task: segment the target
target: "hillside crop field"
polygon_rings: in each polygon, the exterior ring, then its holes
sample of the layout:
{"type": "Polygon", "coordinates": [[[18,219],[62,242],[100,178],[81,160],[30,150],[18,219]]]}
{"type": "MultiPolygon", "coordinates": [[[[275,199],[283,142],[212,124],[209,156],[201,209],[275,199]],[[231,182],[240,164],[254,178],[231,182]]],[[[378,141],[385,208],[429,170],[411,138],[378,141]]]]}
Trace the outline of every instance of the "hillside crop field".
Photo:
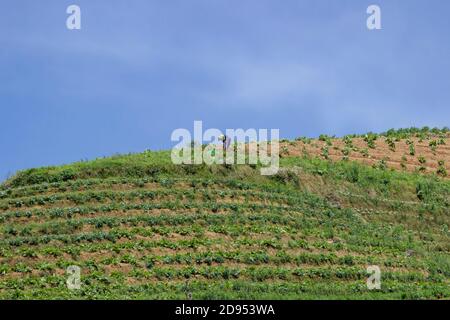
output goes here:
{"type": "Polygon", "coordinates": [[[8,179],[0,188],[0,299],[450,299],[450,183],[450,142],[448,130],[409,129],[389,132],[383,135],[348,136],[340,139],[322,136],[318,139],[301,138],[282,142],[280,149],[280,170],[275,176],[260,176],[258,165],[175,165],[171,163],[170,151],[148,151],[137,154],[123,155],[60,166],[25,170],[8,179]],[[366,284],[369,265],[379,266],[381,273],[381,290],[369,290],[366,284]],[[66,283],[68,266],[81,267],[81,289],[69,290],[66,283]]]}
{"type": "Polygon", "coordinates": [[[392,168],[404,171],[426,173],[435,173],[446,178],[450,169],[450,133],[445,131],[413,130],[405,130],[389,131],[381,135],[371,133],[364,135],[349,135],[342,138],[338,138],[322,135],[317,139],[312,139],[300,137],[293,141],[285,141],[282,145],[283,155],[298,156],[317,156],[323,159],[338,160],[350,160],[373,166],[392,168]]]}

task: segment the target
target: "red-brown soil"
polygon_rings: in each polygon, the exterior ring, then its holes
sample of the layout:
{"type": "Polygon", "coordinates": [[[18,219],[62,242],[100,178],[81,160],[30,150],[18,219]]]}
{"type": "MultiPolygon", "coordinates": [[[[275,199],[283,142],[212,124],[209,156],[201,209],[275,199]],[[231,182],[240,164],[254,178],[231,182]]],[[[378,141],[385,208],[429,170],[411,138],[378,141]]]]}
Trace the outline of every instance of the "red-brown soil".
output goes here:
{"type": "MultiPolygon", "coordinates": [[[[434,151],[429,144],[435,138],[425,139],[421,141],[418,137],[408,139],[413,143],[415,150],[415,154],[411,156],[409,146],[404,138],[399,141],[395,141],[395,150],[391,149],[386,141],[385,137],[379,137],[375,142],[375,148],[369,148],[367,142],[362,138],[352,138],[352,147],[346,145],[343,139],[337,138],[330,139],[332,145],[328,145],[328,158],[333,161],[337,161],[345,159],[344,150],[350,151],[347,156],[349,161],[355,161],[369,165],[379,165],[383,159],[387,167],[399,170],[403,170],[411,172],[418,171],[425,173],[436,173],[439,167],[439,162],[443,160],[446,171],[450,174],[450,137],[444,138],[445,144],[437,145],[434,151]],[[424,164],[419,161],[422,156],[426,162],[424,164]]],[[[280,152],[281,156],[309,156],[325,158],[323,150],[327,143],[314,138],[309,144],[302,141],[281,142],[280,147],[280,152]]]]}

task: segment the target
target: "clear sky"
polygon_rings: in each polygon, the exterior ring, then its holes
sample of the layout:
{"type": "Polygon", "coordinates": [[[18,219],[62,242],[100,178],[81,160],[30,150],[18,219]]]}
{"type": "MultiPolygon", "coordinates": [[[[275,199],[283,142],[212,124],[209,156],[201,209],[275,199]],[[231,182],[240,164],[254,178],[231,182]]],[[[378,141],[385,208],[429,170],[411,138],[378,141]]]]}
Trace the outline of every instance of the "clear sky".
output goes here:
{"type": "Polygon", "coordinates": [[[278,128],[282,137],[291,138],[302,135],[316,136],[322,133],[339,135],[413,126],[448,126],[450,122],[450,1],[446,0],[183,0],[39,0],[2,0],[0,7],[0,180],[20,169],[38,166],[55,165],[119,153],[138,152],[147,149],[167,149],[174,145],[169,138],[175,128],[192,128],[194,120],[202,120],[206,128],[278,128]],[[369,31],[366,26],[367,8],[371,3],[381,6],[382,30],[369,31]],[[82,30],[66,29],[66,7],[74,3],[81,7],[82,30]]]}

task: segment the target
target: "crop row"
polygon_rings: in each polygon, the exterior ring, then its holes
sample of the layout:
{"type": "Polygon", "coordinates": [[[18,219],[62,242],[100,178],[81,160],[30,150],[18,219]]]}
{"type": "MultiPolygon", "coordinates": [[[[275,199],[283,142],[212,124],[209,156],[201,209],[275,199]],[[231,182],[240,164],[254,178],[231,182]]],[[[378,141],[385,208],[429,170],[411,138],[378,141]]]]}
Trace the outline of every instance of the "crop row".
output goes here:
{"type": "MultiPolygon", "coordinates": [[[[369,264],[377,264],[385,270],[395,267],[398,272],[400,267],[406,271],[412,271],[425,270],[434,276],[441,274],[450,277],[450,272],[434,269],[419,261],[412,259],[405,260],[379,257],[370,259],[365,255],[357,256],[347,254],[340,256],[334,253],[297,252],[292,250],[281,250],[275,253],[268,253],[264,249],[254,250],[193,252],[159,255],[144,251],[124,251],[104,252],[100,255],[90,258],[83,254],[83,261],[78,258],[73,260],[60,258],[56,259],[46,259],[41,256],[38,260],[36,253],[24,250],[20,253],[27,257],[15,259],[15,264],[10,264],[7,259],[0,259],[0,274],[5,275],[12,273],[30,273],[34,271],[50,273],[65,269],[69,266],[74,264],[86,270],[98,270],[107,266],[120,269],[124,265],[135,267],[144,267],[149,269],[166,265],[228,265],[232,264],[250,266],[255,265],[278,266],[288,265],[305,266],[315,266],[328,265],[331,269],[340,266],[358,266],[362,268],[369,264]]],[[[56,254],[49,251],[47,253],[56,254]]]]}
{"type": "MultiPolygon", "coordinates": [[[[297,214],[295,216],[270,213],[246,214],[238,214],[234,213],[215,215],[204,213],[202,214],[173,214],[147,215],[116,217],[104,217],[84,218],[76,220],[48,222],[41,224],[31,224],[20,227],[12,225],[8,225],[3,228],[2,233],[6,236],[3,240],[13,241],[19,239],[31,239],[38,236],[34,234],[41,234],[50,236],[65,235],[81,230],[83,226],[89,225],[99,229],[104,227],[113,228],[120,226],[143,227],[149,226],[165,235],[170,232],[182,230],[180,228],[174,229],[165,228],[162,226],[186,226],[191,232],[194,224],[205,229],[210,228],[216,232],[238,236],[245,233],[247,231],[252,230],[256,233],[263,232],[264,226],[269,227],[271,224],[285,227],[284,234],[288,231],[295,233],[300,230],[305,233],[311,228],[321,226],[322,222],[315,217],[302,217],[297,214]]],[[[345,224],[336,225],[337,231],[339,227],[345,228],[345,224]]],[[[154,231],[146,230],[150,235],[154,231]]],[[[267,232],[275,232],[275,230],[271,229],[267,232]]]]}
{"type": "Polygon", "coordinates": [[[299,204],[290,206],[284,206],[268,204],[233,202],[224,202],[206,201],[198,202],[166,201],[158,203],[128,203],[124,202],[99,205],[92,205],[72,207],[24,210],[6,211],[0,214],[0,223],[16,218],[25,218],[29,219],[34,217],[54,219],[59,218],[72,218],[76,216],[90,215],[98,213],[106,213],[115,211],[124,213],[128,211],[135,210],[146,211],[167,209],[173,211],[198,209],[196,210],[205,210],[212,213],[217,213],[223,210],[237,212],[255,212],[269,210],[276,212],[301,211],[307,214],[322,214],[326,207],[322,203],[305,201],[300,198],[298,199],[292,199],[299,204]]]}
{"type": "MultiPolygon", "coordinates": [[[[330,242],[328,234],[319,229],[302,231],[304,234],[308,232],[318,235],[322,239],[312,244],[318,248],[332,250],[340,250],[346,248],[351,251],[378,254],[388,253],[405,254],[411,248],[425,245],[425,241],[415,242],[406,235],[399,236],[390,232],[388,229],[379,231],[361,229],[355,230],[352,234],[348,235],[344,232],[339,233],[339,237],[343,238],[345,241],[330,242]]],[[[36,246],[44,244],[52,243],[56,241],[68,244],[94,243],[99,241],[116,242],[120,239],[125,239],[136,240],[143,237],[153,237],[155,234],[155,228],[134,227],[126,229],[120,228],[113,228],[106,231],[87,232],[72,234],[63,234],[9,238],[1,240],[0,243],[3,246],[19,247],[24,246],[36,246]]],[[[294,248],[299,247],[310,246],[305,239],[282,240],[283,230],[279,229],[277,234],[268,237],[262,235],[256,238],[241,236],[237,236],[231,244],[223,235],[213,239],[209,237],[199,237],[196,235],[192,238],[186,237],[179,241],[175,241],[165,238],[161,240],[150,241],[143,243],[149,248],[163,247],[173,249],[209,247],[220,245],[232,246],[236,247],[243,246],[257,246],[267,248],[280,249],[288,247],[294,248]]],[[[432,244],[432,238],[428,242],[432,244]]],[[[260,219],[268,219],[264,217],[260,219]]],[[[270,229],[273,231],[277,229],[270,229]]]]}
{"type": "MultiPolygon", "coordinates": [[[[313,237],[326,240],[336,236],[347,239],[347,243],[353,243],[371,246],[399,248],[409,244],[413,245],[411,234],[401,235],[394,233],[388,233],[386,229],[376,231],[385,236],[381,239],[365,230],[357,229],[352,232],[357,235],[347,236],[346,234],[351,229],[343,220],[335,219],[324,228],[323,222],[315,217],[306,217],[286,215],[281,215],[270,213],[260,213],[256,214],[227,214],[220,215],[198,214],[181,215],[165,214],[154,216],[145,215],[118,217],[99,217],[65,221],[28,225],[19,229],[13,225],[4,227],[3,232],[5,236],[2,240],[13,245],[19,241],[33,243],[46,240],[40,237],[61,236],[61,241],[66,241],[66,236],[85,235],[91,230],[100,229],[104,232],[115,229],[119,232],[129,232],[148,237],[159,235],[165,237],[176,234],[181,236],[194,235],[200,240],[207,232],[232,237],[236,240],[262,235],[270,235],[275,238],[288,237],[292,238],[296,236],[307,237],[313,237]],[[93,228],[85,228],[89,226],[93,228]]],[[[85,238],[88,242],[90,237],[85,238]]]]}
{"type": "MultiPolygon", "coordinates": [[[[69,255],[76,259],[81,255],[95,254],[101,252],[113,252],[117,254],[136,251],[141,252],[156,250],[162,250],[176,253],[180,250],[188,250],[204,248],[213,252],[222,250],[218,248],[228,249],[238,249],[243,252],[259,250],[282,250],[287,252],[310,251],[326,253],[331,252],[339,253],[343,256],[351,253],[355,257],[355,253],[366,257],[368,262],[373,264],[379,262],[378,257],[385,257],[384,263],[389,266],[397,266],[416,265],[416,257],[406,257],[404,252],[392,251],[394,252],[352,244],[348,245],[342,242],[331,243],[324,239],[307,236],[295,237],[291,236],[291,240],[280,241],[277,237],[279,233],[284,231],[285,227],[276,229],[275,237],[260,237],[256,239],[245,237],[238,237],[234,242],[229,242],[223,236],[214,239],[201,237],[197,237],[197,234],[201,234],[201,228],[193,227],[181,231],[196,235],[195,238],[184,237],[177,240],[168,238],[152,240],[141,238],[156,232],[161,232],[162,226],[145,230],[135,230],[134,234],[140,234],[140,239],[133,238],[133,232],[129,232],[129,240],[123,239],[119,242],[110,242],[103,240],[92,242],[80,242],[63,246],[55,244],[50,246],[45,243],[41,243],[34,246],[3,246],[0,250],[0,256],[7,260],[13,257],[21,257],[34,259],[50,257],[57,258],[61,257],[65,254],[69,255]]],[[[211,229],[222,233],[222,230],[211,229]]],[[[161,233],[169,231],[166,229],[161,233]]]]}
{"type": "MultiPolygon", "coordinates": [[[[245,267],[218,265],[220,266],[209,266],[165,267],[135,268],[123,275],[137,280],[141,279],[159,281],[178,279],[196,279],[203,278],[213,280],[226,279],[235,279],[250,280],[260,282],[270,280],[274,280],[295,281],[307,279],[334,280],[338,279],[343,281],[358,280],[362,280],[367,278],[366,267],[346,266],[339,266],[332,268],[327,266],[323,267],[285,267],[251,266],[245,267]]],[[[384,280],[394,280],[407,283],[412,282],[446,283],[445,278],[437,276],[428,276],[420,272],[408,272],[384,271],[382,274],[384,280]]],[[[101,270],[91,272],[107,281],[111,281],[110,274],[105,273],[101,270]]]]}
{"type": "MultiPolygon", "coordinates": [[[[312,226],[318,226],[322,223],[314,216],[307,219],[299,215],[281,215],[270,213],[246,214],[233,214],[226,214],[215,215],[207,214],[181,214],[141,215],[129,216],[97,217],[55,221],[29,224],[19,227],[15,225],[6,225],[1,230],[4,237],[29,236],[39,234],[47,235],[58,234],[67,234],[82,230],[84,226],[92,226],[98,229],[106,227],[111,228],[121,226],[153,226],[154,230],[158,230],[162,235],[166,235],[171,232],[179,233],[182,229],[178,228],[173,230],[163,226],[185,226],[187,231],[182,233],[191,232],[193,228],[197,226],[206,231],[208,227],[214,227],[213,230],[226,234],[239,235],[251,230],[256,233],[265,231],[263,227],[272,224],[284,226],[289,231],[295,232],[301,228],[309,228],[312,226]]],[[[266,230],[273,233],[276,230],[266,230]]]]}
{"type": "Polygon", "coordinates": [[[216,187],[240,190],[257,190],[269,192],[283,192],[290,189],[285,185],[281,184],[267,183],[266,184],[256,183],[227,178],[217,178],[217,177],[205,179],[190,177],[192,178],[156,177],[135,178],[127,177],[119,177],[119,178],[97,179],[84,179],[80,180],[55,182],[12,188],[7,188],[0,191],[0,199],[14,198],[37,195],[43,193],[54,192],[79,191],[96,188],[110,188],[113,186],[128,186],[138,188],[142,188],[150,184],[157,184],[163,187],[173,187],[179,184],[184,184],[191,188],[211,188],[216,187]]]}
{"type": "Polygon", "coordinates": [[[13,279],[0,283],[0,298],[9,299],[46,299],[50,298],[67,299],[126,299],[256,299],[316,299],[320,298],[333,299],[351,298],[356,299],[407,299],[448,298],[450,294],[445,284],[411,282],[413,283],[402,283],[390,280],[384,280],[380,290],[368,290],[364,281],[360,280],[347,281],[333,280],[318,281],[317,279],[304,279],[292,282],[274,280],[270,282],[258,282],[242,280],[175,280],[168,282],[147,282],[130,285],[126,283],[126,279],[117,274],[112,281],[99,275],[90,275],[83,279],[81,290],[68,290],[66,285],[64,276],[49,276],[42,278],[28,277],[13,279]]]}
{"type": "Polygon", "coordinates": [[[34,196],[26,198],[21,198],[0,202],[0,209],[7,210],[14,207],[16,208],[48,205],[56,203],[60,201],[67,201],[78,205],[94,201],[96,202],[115,201],[128,201],[137,199],[142,200],[152,200],[161,199],[169,197],[181,200],[185,199],[194,200],[199,198],[206,201],[228,197],[231,198],[240,198],[244,201],[252,200],[271,201],[282,201],[289,204],[293,204],[301,202],[310,201],[318,197],[313,197],[299,192],[295,195],[274,194],[265,192],[249,191],[223,190],[195,189],[171,189],[151,190],[144,190],[146,189],[127,191],[92,191],[56,194],[45,196],[34,196]]]}

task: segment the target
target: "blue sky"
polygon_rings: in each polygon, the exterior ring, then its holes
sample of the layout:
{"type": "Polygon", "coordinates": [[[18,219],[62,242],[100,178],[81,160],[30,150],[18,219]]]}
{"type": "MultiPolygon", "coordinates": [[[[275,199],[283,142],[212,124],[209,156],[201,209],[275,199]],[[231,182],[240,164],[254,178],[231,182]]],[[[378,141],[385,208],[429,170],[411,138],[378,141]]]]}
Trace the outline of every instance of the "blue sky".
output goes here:
{"type": "Polygon", "coordinates": [[[170,141],[171,132],[177,128],[192,128],[194,120],[202,120],[206,128],[279,128],[281,137],[314,136],[324,133],[339,135],[413,126],[448,126],[450,117],[450,18],[450,2],[446,0],[391,0],[387,1],[337,0],[132,0],[124,1],[102,0],[3,0],[0,9],[0,180],[20,169],[39,166],[55,165],[119,153],[138,152],[147,149],[166,149],[175,144],[170,141]],[[370,31],[366,28],[366,7],[377,3],[382,9],[382,30],[370,31]],[[71,31],[66,28],[66,8],[71,4],[80,5],[82,14],[82,30],[71,31]]]}

